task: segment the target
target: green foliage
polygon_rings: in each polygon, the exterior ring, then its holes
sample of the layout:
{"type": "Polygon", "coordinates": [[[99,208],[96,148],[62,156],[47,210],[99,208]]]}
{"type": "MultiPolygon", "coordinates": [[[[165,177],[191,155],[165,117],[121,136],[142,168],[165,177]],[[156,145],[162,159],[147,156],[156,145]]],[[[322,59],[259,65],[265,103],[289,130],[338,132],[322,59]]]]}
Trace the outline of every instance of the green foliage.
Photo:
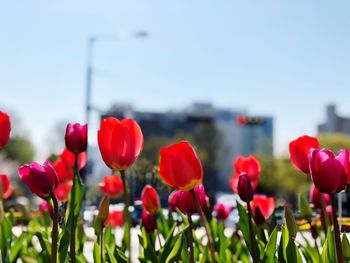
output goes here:
{"type": "Polygon", "coordinates": [[[301,191],[306,191],[309,187],[310,182],[310,178],[293,167],[291,163],[289,158],[278,158],[261,155],[257,156],[257,157],[261,164],[262,168],[259,185],[259,187],[271,193],[279,193],[290,194],[301,191]]]}
{"type": "Polygon", "coordinates": [[[321,147],[329,148],[331,150],[335,153],[336,153],[340,150],[339,149],[345,148],[350,149],[350,137],[348,134],[338,133],[335,133],[331,134],[320,134],[318,137],[320,144],[321,147]]]}
{"type": "Polygon", "coordinates": [[[16,161],[21,165],[23,164],[32,162],[34,157],[35,152],[33,147],[30,141],[26,138],[22,136],[17,135],[13,137],[12,136],[9,142],[4,148],[0,150],[0,152],[4,154],[8,159],[16,161]]]}

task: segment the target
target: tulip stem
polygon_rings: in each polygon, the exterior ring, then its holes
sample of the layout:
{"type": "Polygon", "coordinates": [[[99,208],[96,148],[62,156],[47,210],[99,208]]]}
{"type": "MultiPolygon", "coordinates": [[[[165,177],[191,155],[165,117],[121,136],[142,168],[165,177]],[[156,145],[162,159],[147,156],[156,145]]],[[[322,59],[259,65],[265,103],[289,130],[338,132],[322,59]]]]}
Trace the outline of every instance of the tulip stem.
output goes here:
{"type": "Polygon", "coordinates": [[[252,223],[252,212],[251,207],[249,203],[247,203],[248,215],[248,219],[250,236],[253,255],[252,255],[254,263],[260,262],[259,253],[259,249],[257,244],[256,241],[254,229],[252,223]]]}
{"type": "Polygon", "coordinates": [[[159,229],[157,227],[157,231],[156,229],[157,233],[156,231],[157,235],[160,248],[162,248],[162,244],[161,240],[160,233],[159,229]]]}
{"type": "Polygon", "coordinates": [[[120,172],[123,183],[124,192],[123,190],[124,198],[124,205],[125,203],[124,212],[124,219],[126,223],[126,231],[128,231],[126,240],[127,242],[127,249],[129,253],[129,257],[128,262],[131,262],[131,254],[132,256],[131,249],[131,219],[129,210],[130,202],[129,192],[124,170],[121,170],[120,172]]]}
{"type": "Polygon", "coordinates": [[[104,229],[104,222],[101,222],[101,227],[100,232],[101,230],[100,237],[100,253],[101,263],[105,262],[104,261],[104,231],[103,233],[104,229]]]}
{"type": "Polygon", "coordinates": [[[327,234],[327,230],[330,224],[328,215],[326,209],[326,203],[323,194],[320,194],[321,210],[321,218],[323,229],[326,238],[327,234]]]}
{"type": "Polygon", "coordinates": [[[336,246],[337,260],[338,263],[343,263],[344,261],[343,256],[341,243],[340,238],[340,234],[338,221],[336,213],[336,203],[335,196],[334,194],[330,194],[331,201],[332,207],[332,217],[334,232],[334,237],[336,246]]]}
{"type": "Polygon", "coordinates": [[[205,228],[206,233],[208,238],[208,246],[211,254],[212,262],[216,262],[215,251],[213,245],[213,240],[209,225],[207,220],[202,210],[197,196],[193,188],[190,192],[195,201],[196,207],[197,210],[200,216],[201,221],[205,228]]]}
{"type": "Polygon", "coordinates": [[[77,184],[78,180],[80,180],[78,164],[78,155],[79,154],[75,153],[74,166],[74,173],[73,184],[71,193],[70,204],[70,215],[69,213],[71,225],[70,226],[70,248],[69,252],[71,263],[75,263],[76,261],[76,249],[75,238],[76,226],[77,222],[75,220],[75,206],[76,200],[75,200],[77,188],[77,184]]]}
{"type": "Polygon", "coordinates": [[[51,237],[52,235],[51,252],[51,263],[56,263],[57,261],[57,252],[58,234],[58,215],[59,217],[58,210],[58,203],[56,198],[54,194],[52,192],[51,195],[50,195],[53,202],[54,207],[53,219],[53,223],[51,237]]]}
{"type": "Polygon", "coordinates": [[[193,224],[192,220],[191,215],[188,215],[189,226],[188,231],[188,241],[190,250],[189,254],[190,252],[190,263],[194,263],[195,262],[194,259],[193,242],[193,224]]]}

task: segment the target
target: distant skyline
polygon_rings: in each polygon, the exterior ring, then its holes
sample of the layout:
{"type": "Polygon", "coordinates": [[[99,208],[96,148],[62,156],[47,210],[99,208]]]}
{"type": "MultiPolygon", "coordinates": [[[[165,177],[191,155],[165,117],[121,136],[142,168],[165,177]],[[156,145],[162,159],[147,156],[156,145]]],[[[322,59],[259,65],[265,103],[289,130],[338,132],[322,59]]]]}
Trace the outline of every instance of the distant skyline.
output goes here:
{"type": "Polygon", "coordinates": [[[323,1],[239,1],[225,0],[217,2],[203,0],[163,2],[159,0],[121,1],[110,0],[89,2],[81,0],[52,2],[37,0],[32,1],[6,1],[0,5],[0,30],[2,38],[0,42],[0,108],[15,112],[21,120],[21,125],[40,150],[39,159],[44,157],[46,145],[42,141],[47,139],[56,123],[63,120],[85,122],[85,86],[88,37],[92,35],[116,35],[121,41],[97,43],[94,56],[93,104],[102,109],[107,109],[115,102],[132,104],[136,109],[155,110],[181,109],[193,102],[209,102],[220,108],[245,108],[252,114],[270,115],[275,117],[275,153],[280,154],[286,150],[289,141],[303,134],[316,135],[317,125],[325,120],[325,105],[336,104],[339,115],[350,116],[350,76],[349,72],[350,64],[350,2],[345,0],[335,2],[323,1]],[[122,39],[126,35],[139,30],[149,31],[149,39],[122,39]]]}

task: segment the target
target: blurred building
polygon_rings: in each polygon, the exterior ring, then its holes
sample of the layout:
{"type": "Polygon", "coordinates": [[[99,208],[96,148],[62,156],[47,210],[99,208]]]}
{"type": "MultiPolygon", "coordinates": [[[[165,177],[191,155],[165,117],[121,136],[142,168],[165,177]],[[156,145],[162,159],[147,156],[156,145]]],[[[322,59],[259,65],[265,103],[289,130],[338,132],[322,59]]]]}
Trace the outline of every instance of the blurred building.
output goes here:
{"type": "Polygon", "coordinates": [[[350,118],[342,117],[337,114],[335,105],[331,104],[326,107],[326,121],[318,126],[318,132],[321,133],[341,133],[350,134],[350,118]]]}
{"type": "Polygon", "coordinates": [[[210,153],[214,152],[210,159],[213,163],[208,167],[204,167],[206,173],[210,173],[210,186],[212,191],[225,190],[229,190],[229,186],[228,181],[232,173],[232,161],[239,155],[260,154],[269,155],[273,155],[273,118],[268,116],[262,116],[258,117],[249,115],[243,110],[219,109],[210,104],[204,103],[195,103],[180,111],[156,112],[150,112],[134,110],[130,105],[122,105],[120,104],[112,106],[101,118],[112,116],[120,119],[128,117],[135,119],[139,124],[142,129],[146,143],[148,138],[156,136],[165,137],[171,137],[180,131],[191,133],[196,135],[199,140],[200,147],[206,147],[210,153]],[[206,127],[203,129],[197,129],[201,127],[206,127]],[[215,148],[213,151],[213,145],[209,144],[214,144],[215,148]]]}

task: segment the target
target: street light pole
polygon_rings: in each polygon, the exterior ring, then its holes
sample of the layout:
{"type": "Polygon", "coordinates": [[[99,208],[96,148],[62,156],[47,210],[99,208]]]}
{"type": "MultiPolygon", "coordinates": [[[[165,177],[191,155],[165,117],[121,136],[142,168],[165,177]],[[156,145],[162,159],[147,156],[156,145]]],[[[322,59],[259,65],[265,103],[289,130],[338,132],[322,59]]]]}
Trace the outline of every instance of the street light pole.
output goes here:
{"type": "MultiPolygon", "coordinates": [[[[93,79],[93,56],[94,46],[97,41],[114,40],[118,40],[118,38],[110,37],[102,37],[91,36],[88,40],[88,45],[87,62],[86,83],[86,102],[85,106],[86,116],[86,123],[89,129],[90,117],[90,113],[93,108],[91,104],[92,81],[93,79]]],[[[135,38],[146,38],[149,36],[147,31],[139,31],[131,35],[135,38]]]]}
{"type": "Polygon", "coordinates": [[[88,41],[88,47],[87,62],[87,66],[86,85],[86,125],[87,123],[89,128],[90,115],[91,105],[91,93],[92,79],[93,69],[92,65],[93,55],[93,47],[95,42],[95,38],[94,37],[90,37],[88,41]]]}

